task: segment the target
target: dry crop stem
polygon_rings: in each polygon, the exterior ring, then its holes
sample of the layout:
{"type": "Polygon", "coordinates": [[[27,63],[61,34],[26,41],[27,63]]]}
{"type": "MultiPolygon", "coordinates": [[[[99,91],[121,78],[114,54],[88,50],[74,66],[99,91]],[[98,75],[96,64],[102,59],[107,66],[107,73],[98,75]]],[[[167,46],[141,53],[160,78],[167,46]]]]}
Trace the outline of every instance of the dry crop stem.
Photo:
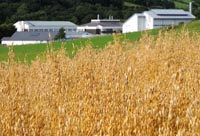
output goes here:
{"type": "Polygon", "coordinates": [[[81,50],[71,59],[66,56],[64,47],[59,51],[50,50],[47,54],[45,60],[36,59],[31,65],[17,63],[13,61],[14,54],[11,47],[9,55],[11,57],[9,62],[0,63],[0,135],[29,135],[33,136],[44,135],[136,135],[145,135],[176,135],[180,136],[189,135],[200,135],[200,129],[200,34],[190,34],[185,30],[179,34],[172,32],[160,33],[157,39],[145,34],[138,43],[121,42],[117,35],[113,44],[108,46],[101,50],[95,50],[90,47],[81,50]]]}

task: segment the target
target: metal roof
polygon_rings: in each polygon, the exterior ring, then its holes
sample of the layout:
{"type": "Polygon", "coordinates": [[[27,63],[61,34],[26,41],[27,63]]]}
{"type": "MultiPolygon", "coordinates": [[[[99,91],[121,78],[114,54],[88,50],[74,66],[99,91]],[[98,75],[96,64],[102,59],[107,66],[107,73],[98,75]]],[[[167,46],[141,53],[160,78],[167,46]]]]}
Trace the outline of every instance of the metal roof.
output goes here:
{"type": "Polygon", "coordinates": [[[40,41],[53,40],[55,36],[58,32],[20,32],[16,32],[7,40],[16,41],[31,41],[29,40],[34,41],[40,41]],[[50,33],[51,37],[50,39],[49,37],[49,33],[50,33]]]}
{"type": "Polygon", "coordinates": [[[1,41],[4,40],[10,40],[10,37],[2,37],[1,41]]]}
{"type": "Polygon", "coordinates": [[[181,14],[179,15],[183,14],[186,14],[184,10],[180,9],[151,9],[150,11],[156,14],[181,14]]]}
{"type": "Polygon", "coordinates": [[[72,26],[76,27],[77,25],[69,21],[25,21],[23,22],[32,26],[47,26],[45,27],[52,26],[72,26]]]}
{"type": "Polygon", "coordinates": [[[143,12],[149,15],[154,18],[159,19],[195,19],[195,16],[193,15],[189,12],[179,9],[152,9],[149,11],[148,11],[143,12]]]}

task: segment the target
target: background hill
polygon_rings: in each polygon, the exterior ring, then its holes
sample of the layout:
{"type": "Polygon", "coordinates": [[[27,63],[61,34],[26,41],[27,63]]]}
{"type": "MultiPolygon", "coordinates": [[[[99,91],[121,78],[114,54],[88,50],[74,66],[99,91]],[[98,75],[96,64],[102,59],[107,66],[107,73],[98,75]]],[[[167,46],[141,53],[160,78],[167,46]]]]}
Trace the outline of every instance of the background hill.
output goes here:
{"type": "MultiPolygon", "coordinates": [[[[96,18],[96,14],[100,14],[101,18],[107,18],[111,15],[122,20],[126,20],[129,17],[136,12],[141,12],[153,8],[182,8],[187,10],[188,6],[189,0],[72,0],[16,0],[0,0],[0,40],[4,36],[10,36],[15,30],[13,23],[20,20],[68,20],[73,22],[77,24],[82,24],[90,21],[91,18],[96,18]]],[[[198,0],[194,0],[194,12],[197,17],[200,15],[200,8],[198,8],[199,4],[198,0]]]]}

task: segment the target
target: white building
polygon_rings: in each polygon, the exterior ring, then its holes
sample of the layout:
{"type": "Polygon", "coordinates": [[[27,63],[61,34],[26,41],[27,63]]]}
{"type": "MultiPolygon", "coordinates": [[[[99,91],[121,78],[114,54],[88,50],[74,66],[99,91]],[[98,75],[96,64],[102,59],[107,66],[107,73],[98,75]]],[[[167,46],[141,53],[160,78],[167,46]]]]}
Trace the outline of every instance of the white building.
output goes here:
{"type": "Polygon", "coordinates": [[[98,35],[111,34],[117,32],[122,32],[122,23],[117,19],[113,19],[113,17],[109,17],[109,19],[99,19],[99,14],[97,18],[98,19],[92,19],[90,23],[85,24],[78,27],[77,28],[78,31],[84,31],[88,32],[92,34],[98,35]]]}
{"type": "Polygon", "coordinates": [[[123,24],[123,33],[134,32],[138,31],[142,31],[145,30],[145,22],[146,22],[144,14],[140,13],[137,13],[133,15],[123,24]]]}
{"type": "Polygon", "coordinates": [[[153,10],[143,12],[142,14],[135,14],[126,21],[123,25],[123,33],[140,31],[145,30],[157,28],[168,26],[177,25],[181,23],[185,23],[189,22],[194,19],[196,17],[189,12],[179,9],[151,9],[153,10]]]}
{"type": "Polygon", "coordinates": [[[48,43],[46,42],[54,40],[55,37],[58,32],[16,32],[10,37],[3,37],[1,40],[1,44],[4,45],[24,45],[31,44],[44,43],[48,43]]]}
{"type": "Polygon", "coordinates": [[[59,31],[59,29],[63,27],[64,28],[66,32],[75,32],[77,29],[77,25],[74,24],[74,23],[67,21],[19,21],[14,24],[15,28],[16,26],[17,32],[29,31],[27,32],[48,32],[59,31]]]}

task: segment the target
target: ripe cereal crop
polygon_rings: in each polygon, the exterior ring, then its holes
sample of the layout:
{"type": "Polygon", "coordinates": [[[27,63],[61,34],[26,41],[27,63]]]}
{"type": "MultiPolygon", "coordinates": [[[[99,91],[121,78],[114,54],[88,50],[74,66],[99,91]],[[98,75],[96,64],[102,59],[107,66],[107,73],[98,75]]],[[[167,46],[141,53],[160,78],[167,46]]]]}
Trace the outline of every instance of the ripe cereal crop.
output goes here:
{"type": "Polygon", "coordinates": [[[182,32],[176,33],[172,31],[162,32],[156,38],[145,33],[138,42],[132,43],[125,40],[120,42],[119,36],[115,35],[114,41],[103,49],[92,49],[90,45],[76,52],[73,58],[69,58],[66,54],[65,45],[58,51],[54,51],[52,46],[45,54],[45,59],[39,57],[30,64],[15,62],[14,55],[12,47],[10,47],[9,56],[9,62],[0,62],[0,136],[18,136],[58,135],[62,136],[67,135],[80,135],[84,136],[91,135],[120,135],[143,136],[147,135],[172,136],[200,135],[200,35],[183,30],[182,32]]]}

